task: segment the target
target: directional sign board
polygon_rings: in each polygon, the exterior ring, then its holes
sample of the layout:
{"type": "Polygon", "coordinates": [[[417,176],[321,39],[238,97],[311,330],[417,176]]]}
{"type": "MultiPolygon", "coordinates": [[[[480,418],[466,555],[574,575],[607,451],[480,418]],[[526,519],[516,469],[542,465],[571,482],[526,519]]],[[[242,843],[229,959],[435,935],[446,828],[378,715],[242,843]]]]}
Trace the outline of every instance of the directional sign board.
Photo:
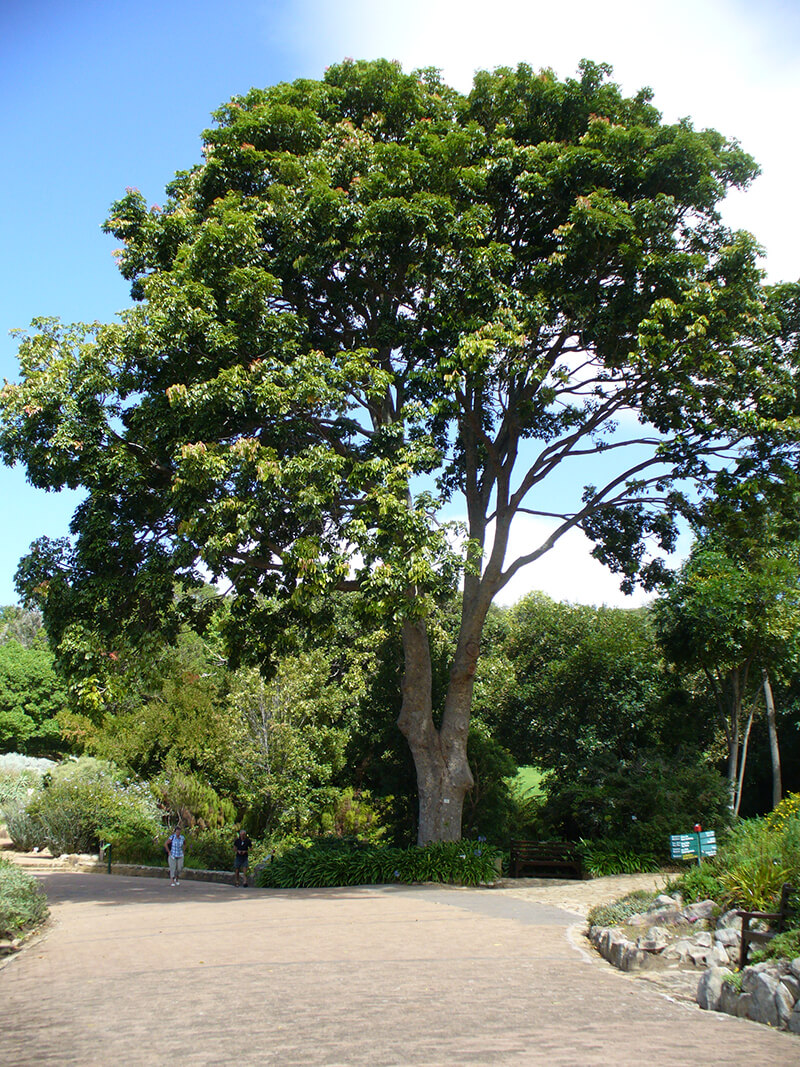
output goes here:
{"type": "Polygon", "coordinates": [[[715,831],[701,831],[703,832],[674,835],[670,836],[671,858],[681,858],[691,856],[699,857],[716,855],[717,849],[715,831]]]}

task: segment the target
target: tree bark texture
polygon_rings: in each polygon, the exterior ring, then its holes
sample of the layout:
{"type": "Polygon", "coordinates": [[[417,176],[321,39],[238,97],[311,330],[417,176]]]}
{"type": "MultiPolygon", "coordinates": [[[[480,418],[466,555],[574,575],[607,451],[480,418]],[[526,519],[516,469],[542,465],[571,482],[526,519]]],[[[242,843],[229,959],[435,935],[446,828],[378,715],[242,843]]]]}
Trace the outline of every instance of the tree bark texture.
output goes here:
{"type": "Polygon", "coordinates": [[[403,627],[403,643],[405,666],[402,687],[402,703],[398,724],[410,747],[416,768],[419,802],[418,844],[423,845],[437,841],[455,841],[460,839],[464,796],[474,782],[467,759],[467,743],[472,693],[472,679],[477,661],[477,645],[456,653],[441,726],[437,730],[432,715],[432,673],[429,640],[424,620],[407,620],[403,627]]]}
{"type": "Polygon", "coordinates": [[[780,754],[776,722],[776,713],[773,693],[768,671],[762,670],[766,709],[766,714],[770,747],[772,771],[772,804],[774,809],[779,804],[782,796],[782,788],[780,754]]]}

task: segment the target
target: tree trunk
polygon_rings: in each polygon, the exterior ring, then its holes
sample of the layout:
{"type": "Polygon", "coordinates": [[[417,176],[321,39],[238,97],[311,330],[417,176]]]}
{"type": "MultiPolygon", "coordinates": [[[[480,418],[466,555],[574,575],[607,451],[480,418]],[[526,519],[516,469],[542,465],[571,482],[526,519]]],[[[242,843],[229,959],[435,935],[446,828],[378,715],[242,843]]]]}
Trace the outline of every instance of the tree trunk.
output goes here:
{"type": "Polygon", "coordinates": [[[731,809],[734,815],[738,812],[738,797],[739,793],[738,782],[740,775],[739,761],[740,757],[739,749],[741,697],[740,679],[738,670],[729,671],[728,682],[731,690],[726,729],[728,749],[727,774],[731,809]]]}
{"type": "Polygon", "coordinates": [[[779,804],[782,796],[782,789],[780,756],[776,722],[776,714],[773,693],[768,671],[762,670],[771,758],[772,772],[772,805],[774,809],[779,804]]]}
{"type": "Polygon", "coordinates": [[[472,692],[471,678],[465,686],[457,670],[459,656],[457,651],[441,728],[437,731],[432,717],[432,674],[429,643],[425,623],[420,620],[408,620],[403,625],[403,643],[405,666],[402,687],[402,705],[397,724],[409,743],[416,768],[419,802],[418,844],[423,845],[437,841],[455,841],[460,839],[464,796],[473,783],[466,752],[472,692]]]}
{"type": "Polygon", "coordinates": [[[751,704],[747,725],[744,733],[739,760],[739,771],[736,786],[733,807],[733,815],[738,816],[741,800],[746,763],[748,751],[749,739],[755,710],[756,700],[751,704]]]}

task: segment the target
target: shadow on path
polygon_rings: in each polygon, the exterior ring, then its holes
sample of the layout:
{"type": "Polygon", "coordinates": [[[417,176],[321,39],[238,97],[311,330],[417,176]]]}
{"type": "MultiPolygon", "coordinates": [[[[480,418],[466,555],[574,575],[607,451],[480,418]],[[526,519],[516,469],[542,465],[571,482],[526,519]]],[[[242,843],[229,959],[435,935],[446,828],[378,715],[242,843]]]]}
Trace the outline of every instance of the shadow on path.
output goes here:
{"type": "Polygon", "coordinates": [[[662,1067],[679,1067],[700,1058],[705,1066],[789,1067],[800,1062],[800,1043],[790,1035],[678,1004],[575,950],[565,933],[575,914],[499,892],[426,886],[392,886],[290,891],[236,889],[226,885],[184,882],[174,890],[159,880],[54,872],[40,877],[52,900],[53,922],[40,942],[32,945],[0,973],[0,995],[5,1023],[0,1029],[0,1063],[70,1065],[215,1065],[232,1058],[244,1064],[363,1067],[540,1064],[556,1067],[652,1063],[662,1067]]]}

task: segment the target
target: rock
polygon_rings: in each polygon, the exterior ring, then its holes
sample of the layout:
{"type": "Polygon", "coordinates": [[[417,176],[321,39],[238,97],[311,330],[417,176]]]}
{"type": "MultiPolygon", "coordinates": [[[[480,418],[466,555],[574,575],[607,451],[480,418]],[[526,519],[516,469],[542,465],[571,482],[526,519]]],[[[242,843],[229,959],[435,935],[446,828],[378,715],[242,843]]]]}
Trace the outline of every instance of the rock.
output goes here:
{"type": "Polygon", "coordinates": [[[620,956],[619,969],[626,972],[638,971],[644,968],[648,959],[648,953],[638,948],[631,942],[627,942],[621,949],[620,956]]]}
{"type": "Polygon", "coordinates": [[[789,970],[792,975],[800,980],[800,957],[799,957],[792,960],[789,965],[789,970]]]}
{"type": "Polygon", "coordinates": [[[800,1034],[800,1001],[795,1006],[788,1021],[787,1027],[789,1031],[796,1034],[800,1034]]]}
{"type": "Polygon", "coordinates": [[[778,1026],[778,1010],[776,1004],[776,994],[778,990],[779,984],[776,978],[765,971],[757,971],[747,968],[743,974],[743,988],[746,996],[750,996],[750,1002],[748,1008],[748,1018],[772,1026],[778,1026]]]}
{"type": "Polygon", "coordinates": [[[737,1009],[740,993],[734,986],[727,982],[723,982],[721,993],[716,1010],[735,1016],[737,1015],[737,1009]]]}
{"type": "Polygon", "coordinates": [[[800,979],[799,979],[790,973],[781,976],[780,981],[789,991],[796,1002],[800,997],[800,979]]]}
{"type": "Polygon", "coordinates": [[[694,936],[693,939],[694,943],[700,947],[711,948],[713,942],[711,933],[707,931],[701,931],[694,936]]]}
{"type": "Polygon", "coordinates": [[[740,931],[741,927],[741,920],[736,909],[732,909],[719,916],[716,924],[718,929],[722,928],[733,927],[740,931]]]}
{"type": "Polygon", "coordinates": [[[637,948],[648,952],[657,953],[662,951],[669,943],[669,933],[665,928],[658,926],[652,926],[646,935],[639,937],[636,942],[637,948]]]}
{"type": "Polygon", "coordinates": [[[778,1023],[783,1029],[787,1028],[797,998],[792,993],[781,981],[778,985],[777,989],[774,995],[774,1001],[777,1014],[778,1023]]]}
{"type": "Polygon", "coordinates": [[[648,917],[650,921],[660,924],[665,923],[672,925],[678,925],[687,924],[687,921],[681,911],[674,907],[659,909],[648,913],[648,917]]]}
{"type": "Polygon", "coordinates": [[[683,963],[689,961],[689,952],[694,947],[691,941],[685,940],[679,940],[669,945],[662,953],[662,958],[667,959],[676,959],[683,963]]]}
{"type": "Polygon", "coordinates": [[[690,943],[690,947],[687,953],[687,958],[696,966],[701,966],[705,967],[709,962],[710,949],[698,946],[690,943]]]}
{"type": "Polygon", "coordinates": [[[711,918],[717,906],[713,900],[709,900],[702,901],[689,905],[683,909],[684,916],[692,921],[711,918]]]}
{"type": "Polygon", "coordinates": [[[696,996],[696,1001],[702,1009],[716,1011],[721,998],[724,982],[724,976],[732,974],[729,969],[721,967],[711,967],[704,972],[699,981],[696,996]]]}
{"type": "Polygon", "coordinates": [[[606,950],[603,954],[615,967],[620,968],[625,947],[628,943],[626,938],[617,930],[612,928],[608,932],[608,936],[605,940],[606,950]]]}
{"type": "Polygon", "coordinates": [[[649,925],[650,921],[650,917],[644,914],[636,913],[636,914],[629,916],[626,921],[626,925],[634,927],[645,926],[649,925]]]}
{"type": "Polygon", "coordinates": [[[714,940],[719,943],[725,946],[739,946],[740,940],[740,932],[728,925],[723,927],[718,927],[714,933],[714,940]]]}
{"type": "Polygon", "coordinates": [[[726,968],[731,959],[725,946],[716,943],[711,949],[708,956],[708,964],[711,966],[721,966],[726,968]]]}
{"type": "Polygon", "coordinates": [[[736,1005],[736,1016],[742,1018],[751,1019],[750,1010],[752,999],[752,995],[749,993],[743,993],[738,997],[736,1005]]]}
{"type": "Polygon", "coordinates": [[[649,910],[656,910],[660,908],[676,908],[677,902],[671,895],[663,894],[659,894],[655,899],[649,910]]]}

